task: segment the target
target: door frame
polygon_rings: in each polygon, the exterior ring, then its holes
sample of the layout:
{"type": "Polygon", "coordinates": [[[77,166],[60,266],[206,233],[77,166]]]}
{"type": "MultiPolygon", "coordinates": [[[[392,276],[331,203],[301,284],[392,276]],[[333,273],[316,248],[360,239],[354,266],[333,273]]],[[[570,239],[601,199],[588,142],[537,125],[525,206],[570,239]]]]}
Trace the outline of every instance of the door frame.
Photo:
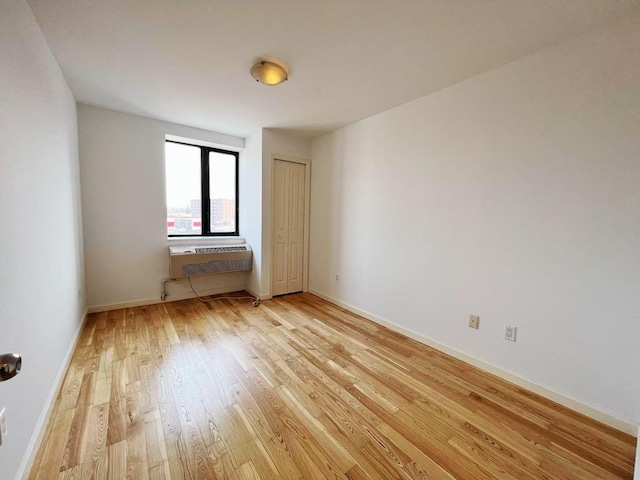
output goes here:
{"type": "Polygon", "coordinates": [[[274,232],[275,192],[275,161],[281,161],[305,165],[304,223],[303,246],[303,292],[308,292],[309,274],[309,255],[310,201],[310,189],[311,161],[307,159],[303,159],[286,155],[274,154],[271,157],[271,203],[270,226],[270,255],[269,296],[272,297],[273,292],[272,287],[273,279],[275,251],[274,232]]]}

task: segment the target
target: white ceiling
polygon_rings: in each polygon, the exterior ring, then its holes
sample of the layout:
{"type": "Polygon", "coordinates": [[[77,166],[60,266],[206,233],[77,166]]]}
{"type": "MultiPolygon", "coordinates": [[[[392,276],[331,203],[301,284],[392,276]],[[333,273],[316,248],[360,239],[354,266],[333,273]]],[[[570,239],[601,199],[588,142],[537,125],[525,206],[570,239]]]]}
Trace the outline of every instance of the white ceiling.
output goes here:
{"type": "Polygon", "coordinates": [[[639,8],[639,0],[37,0],[28,0],[50,46],[79,102],[241,136],[261,127],[291,128],[310,135],[332,130],[428,94],[630,13],[639,8]],[[290,71],[290,81],[274,88],[257,84],[249,74],[250,66],[261,58],[278,58],[290,71]]]}

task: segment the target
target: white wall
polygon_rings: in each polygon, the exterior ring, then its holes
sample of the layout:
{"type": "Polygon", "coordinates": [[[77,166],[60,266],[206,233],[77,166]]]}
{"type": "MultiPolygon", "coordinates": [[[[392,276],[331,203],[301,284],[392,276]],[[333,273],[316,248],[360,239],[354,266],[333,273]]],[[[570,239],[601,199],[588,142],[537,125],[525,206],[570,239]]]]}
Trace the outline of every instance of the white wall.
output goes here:
{"type": "MultiPolygon", "coordinates": [[[[237,242],[237,238],[168,241],[167,239],[164,152],[166,134],[209,142],[236,150],[244,148],[244,139],[85,105],[78,105],[78,126],[81,167],[85,253],[88,304],[93,308],[141,302],[160,301],[161,280],[169,275],[168,245],[181,243],[210,243],[228,241],[237,242]]],[[[199,293],[206,294],[237,290],[245,287],[246,273],[241,272],[228,274],[193,278],[193,285],[199,293]]],[[[167,284],[170,300],[192,295],[187,282],[182,279],[179,284],[167,284]]],[[[240,205],[245,204],[245,197],[240,197],[240,205]]]]}
{"type": "Polygon", "coordinates": [[[84,316],[83,270],[77,141],[77,126],[75,101],[26,2],[19,0],[0,0],[0,187],[0,208],[2,212],[0,228],[0,353],[15,352],[23,354],[23,371],[11,380],[0,383],[0,409],[7,407],[8,435],[0,449],[0,480],[12,479],[23,471],[39,435],[71,349],[84,316]]]}
{"type": "Polygon", "coordinates": [[[640,21],[637,17],[584,35],[317,139],[312,144],[311,284],[310,288],[619,418],[640,424],[640,379],[638,371],[640,336],[640,65],[640,21]],[[517,344],[502,340],[503,324],[518,326],[517,344]],[[469,313],[481,316],[480,331],[467,328],[469,313]]]}
{"type": "Polygon", "coordinates": [[[264,128],[262,139],[263,163],[262,172],[262,210],[263,214],[262,243],[262,295],[271,296],[271,250],[272,196],[272,176],[273,158],[290,157],[307,160],[311,159],[311,140],[288,131],[280,129],[264,128]]]}
{"type": "Polygon", "coordinates": [[[252,294],[260,296],[262,289],[262,129],[249,135],[245,141],[245,148],[242,154],[240,166],[240,193],[241,197],[240,206],[240,234],[245,237],[247,243],[253,248],[253,270],[247,274],[246,287],[252,294]]]}

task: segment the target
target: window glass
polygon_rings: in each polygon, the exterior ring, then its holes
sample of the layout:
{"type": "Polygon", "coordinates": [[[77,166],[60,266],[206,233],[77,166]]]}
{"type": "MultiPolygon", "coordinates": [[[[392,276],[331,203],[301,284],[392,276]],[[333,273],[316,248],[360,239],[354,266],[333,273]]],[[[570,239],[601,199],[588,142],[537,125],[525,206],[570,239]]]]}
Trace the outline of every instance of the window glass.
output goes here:
{"type": "Polygon", "coordinates": [[[167,213],[167,230],[169,235],[198,235],[202,233],[201,182],[201,151],[199,147],[175,143],[165,142],[167,213]]]}
{"type": "Polygon", "coordinates": [[[209,154],[209,174],[210,196],[210,230],[212,233],[219,232],[236,232],[236,157],[233,155],[211,151],[209,154]]]}

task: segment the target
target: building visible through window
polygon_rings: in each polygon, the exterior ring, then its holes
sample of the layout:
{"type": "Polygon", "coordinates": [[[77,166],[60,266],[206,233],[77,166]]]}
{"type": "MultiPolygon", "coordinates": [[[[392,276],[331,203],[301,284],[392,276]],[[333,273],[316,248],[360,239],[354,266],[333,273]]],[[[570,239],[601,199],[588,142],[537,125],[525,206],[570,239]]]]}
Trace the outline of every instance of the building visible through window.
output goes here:
{"type": "Polygon", "coordinates": [[[200,235],[204,236],[227,235],[238,235],[238,172],[239,154],[236,152],[166,140],[165,148],[167,209],[167,231],[169,236],[200,235]]]}

